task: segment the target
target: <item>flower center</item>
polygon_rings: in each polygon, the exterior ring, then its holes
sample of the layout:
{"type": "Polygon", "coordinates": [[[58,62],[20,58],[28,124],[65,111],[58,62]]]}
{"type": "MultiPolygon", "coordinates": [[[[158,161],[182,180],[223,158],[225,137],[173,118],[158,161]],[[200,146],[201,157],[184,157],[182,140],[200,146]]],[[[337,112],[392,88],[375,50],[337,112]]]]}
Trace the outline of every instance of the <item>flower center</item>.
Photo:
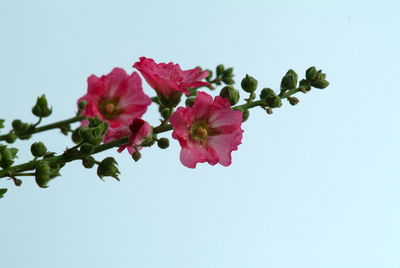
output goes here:
{"type": "Polygon", "coordinates": [[[191,139],[202,143],[207,142],[209,135],[210,137],[213,133],[213,129],[212,129],[209,127],[207,122],[201,121],[199,121],[192,124],[189,131],[191,139]]]}
{"type": "Polygon", "coordinates": [[[208,133],[206,128],[202,127],[199,127],[195,129],[194,135],[199,138],[201,139],[205,139],[207,137],[208,133]]]}
{"type": "Polygon", "coordinates": [[[118,110],[118,100],[114,99],[107,99],[105,100],[101,100],[99,104],[99,109],[102,115],[105,119],[112,119],[118,116],[122,112],[119,108],[118,110]]]}

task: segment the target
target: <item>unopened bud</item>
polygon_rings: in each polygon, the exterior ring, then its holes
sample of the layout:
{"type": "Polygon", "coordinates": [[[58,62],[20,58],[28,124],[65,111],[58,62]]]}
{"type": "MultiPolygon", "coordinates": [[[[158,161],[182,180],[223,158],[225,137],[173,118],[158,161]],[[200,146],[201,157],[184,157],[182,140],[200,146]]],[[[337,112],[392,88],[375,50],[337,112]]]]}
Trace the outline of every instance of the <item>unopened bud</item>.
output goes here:
{"type": "Polygon", "coordinates": [[[285,74],[286,75],[282,78],[281,85],[281,90],[285,91],[288,90],[296,88],[298,76],[296,72],[291,69],[285,74]]]}
{"type": "Polygon", "coordinates": [[[113,157],[107,157],[100,163],[97,169],[97,174],[101,179],[106,176],[109,176],[114,178],[119,181],[118,174],[120,174],[120,173],[117,167],[117,163],[113,157]]]}
{"type": "Polygon", "coordinates": [[[316,70],[315,66],[313,66],[309,68],[306,71],[306,79],[311,82],[314,81],[315,77],[317,73],[317,68],[316,70]]]}
{"type": "Polygon", "coordinates": [[[230,77],[223,77],[222,80],[225,84],[230,85],[234,84],[235,83],[233,79],[230,77]]]}
{"type": "Polygon", "coordinates": [[[12,123],[12,128],[16,131],[22,130],[20,129],[23,127],[23,123],[22,121],[17,119],[18,120],[13,120],[12,123]]]}
{"type": "Polygon", "coordinates": [[[82,144],[80,148],[80,151],[81,153],[86,155],[89,154],[93,153],[94,149],[94,146],[92,144],[88,143],[86,143],[86,142],[82,144]]]}
{"type": "Polygon", "coordinates": [[[158,147],[162,149],[165,149],[169,147],[169,140],[166,138],[160,138],[157,142],[158,147]]]}
{"type": "Polygon", "coordinates": [[[267,114],[271,115],[273,112],[273,111],[269,106],[266,110],[267,114]]]}
{"type": "Polygon", "coordinates": [[[140,160],[141,158],[141,153],[138,151],[134,151],[132,155],[133,160],[136,162],[140,160]]]}
{"type": "Polygon", "coordinates": [[[248,75],[246,75],[245,79],[244,77],[241,83],[241,88],[242,86],[243,90],[249,93],[253,93],[256,89],[258,84],[258,81],[254,78],[248,75]]]}
{"type": "Polygon", "coordinates": [[[4,140],[8,143],[14,143],[16,141],[17,137],[14,133],[10,133],[6,135],[5,134],[4,140]]]}
{"type": "Polygon", "coordinates": [[[42,188],[46,188],[48,187],[47,184],[50,180],[51,170],[48,164],[46,163],[42,163],[36,167],[35,176],[35,180],[38,186],[42,188]]]}
{"type": "Polygon", "coordinates": [[[312,86],[319,89],[323,89],[327,87],[328,85],[329,87],[329,82],[326,80],[320,80],[322,81],[317,81],[311,85],[314,85],[312,86]]]}
{"type": "Polygon", "coordinates": [[[218,76],[222,75],[222,74],[224,71],[224,66],[225,65],[221,64],[217,66],[216,69],[216,75],[218,76]]]}
{"type": "Polygon", "coordinates": [[[260,94],[260,99],[266,99],[267,97],[271,97],[276,96],[275,92],[270,88],[266,88],[262,89],[262,90],[260,94]]]}
{"type": "Polygon", "coordinates": [[[239,91],[230,86],[226,86],[221,90],[220,95],[220,96],[228,100],[232,106],[238,103],[240,97],[239,92],[239,91]]]}
{"type": "Polygon", "coordinates": [[[287,97],[287,99],[292,106],[293,104],[293,106],[298,104],[299,103],[299,99],[295,97],[287,97]]]}
{"type": "Polygon", "coordinates": [[[195,101],[195,97],[188,97],[185,101],[186,106],[192,107],[195,101]]]}
{"type": "Polygon", "coordinates": [[[94,167],[93,166],[95,165],[95,159],[93,157],[89,156],[90,157],[87,157],[83,159],[82,160],[82,164],[85,168],[89,169],[94,167]]]}
{"type": "Polygon", "coordinates": [[[30,149],[33,156],[37,157],[41,157],[45,155],[47,151],[47,149],[45,145],[41,142],[36,142],[32,144],[30,149]]]}
{"type": "Polygon", "coordinates": [[[47,99],[46,99],[45,95],[41,95],[43,96],[37,98],[37,101],[35,105],[32,109],[32,112],[35,116],[40,117],[47,117],[52,113],[52,109],[48,107],[47,99]]]}
{"type": "Polygon", "coordinates": [[[171,114],[171,109],[169,108],[164,108],[161,112],[161,116],[165,119],[169,118],[169,117],[171,114]]]}
{"type": "Polygon", "coordinates": [[[81,110],[83,110],[87,105],[87,101],[85,100],[81,100],[78,105],[78,109],[81,110]]]}

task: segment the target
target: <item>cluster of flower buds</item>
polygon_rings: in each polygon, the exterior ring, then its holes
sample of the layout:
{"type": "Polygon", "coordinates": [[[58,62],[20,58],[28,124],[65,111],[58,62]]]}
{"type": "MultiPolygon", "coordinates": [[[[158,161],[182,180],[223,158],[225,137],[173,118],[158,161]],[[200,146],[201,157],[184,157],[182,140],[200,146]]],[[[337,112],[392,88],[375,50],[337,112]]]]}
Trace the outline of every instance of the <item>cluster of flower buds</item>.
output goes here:
{"type": "MultiPolygon", "coordinates": [[[[16,177],[27,176],[34,176],[39,187],[46,188],[49,181],[60,175],[61,168],[68,162],[80,160],[85,168],[93,168],[97,166],[97,174],[100,178],[109,177],[119,180],[119,171],[116,160],[110,156],[98,162],[93,155],[116,147],[119,152],[127,151],[135,162],[142,158],[141,148],[156,145],[162,149],[169,148],[169,138],[157,136],[161,133],[172,130],[172,138],[177,140],[181,146],[180,160],[185,167],[195,168],[198,163],[206,162],[212,165],[219,164],[229,166],[232,162],[232,152],[237,150],[242,141],[243,134],[242,123],[250,117],[249,108],[260,107],[271,115],[272,109],[282,107],[282,100],[287,99],[291,105],[295,105],[300,101],[293,95],[299,92],[307,93],[313,87],[322,89],[328,86],[325,74],[313,67],[309,68],[304,78],[299,83],[296,71],[290,70],[282,77],[279,94],[269,87],[262,88],[257,95],[258,80],[247,74],[241,81],[240,90],[235,87],[233,68],[225,68],[222,64],[217,66],[215,72],[198,68],[183,70],[177,63],[157,63],[152,59],[142,57],[132,66],[140,72],[129,74],[121,68],[114,68],[110,73],[100,77],[93,75],[89,76],[87,93],[77,100],[78,114],[72,118],[40,127],[41,119],[49,116],[52,111],[44,95],[40,96],[31,112],[40,119],[36,124],[24,123],[20,120],[13,120],[11,132],[0,136],[0,140],[11,143],[18,139],[26,139],[36,133],[52,129],[60,129],[63,134],[70,134],[75,145],[67,149],[60,156],[48,151],[42,142],[32,143],[31,148],[33,160],[23,164],[13,166],[18,150],[0,144],[0,178],[7,177],[13,179],[16,185],[20,185],[22,181],[16,177]],[[141,118],[152,103],[156,104],[161,117],[159,125],[153,126],[141,118]],[[150,98],[143,92],[140,74],[157,95],[150,98]],[[219,94],[214,97],[200,88],[215,90],[220,87],[219,94]],[[72,130],[70,125],[75,122],[80,122],[80,126],[72,130]],[[249,97],[241,99],[241,93],[249,97]]],[[[0,198],[7,190],[0,189],[0,198]]],[[[0,129],[4,126],[4,120],[0,120],[0,129]]]]}

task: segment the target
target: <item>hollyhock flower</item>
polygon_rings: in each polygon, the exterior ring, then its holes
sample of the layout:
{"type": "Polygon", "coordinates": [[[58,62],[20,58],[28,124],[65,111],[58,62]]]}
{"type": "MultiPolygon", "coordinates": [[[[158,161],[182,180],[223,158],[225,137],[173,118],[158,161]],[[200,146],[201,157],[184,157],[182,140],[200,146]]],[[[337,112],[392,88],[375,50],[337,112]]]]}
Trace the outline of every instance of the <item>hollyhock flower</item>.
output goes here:
{"type": "Polygon", "coordinates": [[[157,91],[158,96],[162,99],[170,100],[172,106],[176,105],[182,94],[190,95],[188,88],[196,88],[209,85],[207,82],[201,81],[209,75],[207,71],[202,72],[200,68],[198,68],[182,71],[179,64],[169,63],[161,63],[157,64],[154,60],[144,57],[140,57],[138,62],[134,63],[133,67],[137,69],[142,75],[150,86],[157,91]]]}
{"type": "Polygon", "coordinates": [[[109,142],[129,135],[128,143],[123,145],[119,147],[118,152],[121,152],[127,148],[128,152],[133,155],[133,152],[141,150],[141,144],[147,140],[152,134],[152,127],[145,121],[139,118],[134,118],[132,122],[129,126],[124,125],[119,127],[110,129],[108,133],[105,138],[104,142],[109,142]]]}
{"type": "Polygon", "coordinates": [[[227,100],[219,96],[213,98],[208,94],[203,92],[199,92],[192,107],[179,107],[175,113],[170,117],[170,122],[173,128],[172,137],[178,140],[182,148],[180,154],[180,159],[183,164],[190,168],[195,168],[197,163],[207,162],[212,165],[219,163],[224,166],[229,166],[231,163],[231,152],[238,149],[238,146],[241,142],[243,130],[241,129],[242,119],[242,112],[231,109],[230,104],[227,100]]]}
{"type": "MultiPolygon", "coordinates": [[[[92,75],[87,79],[88,83],[88,87],[87,94],[82,97],[78,100],[78,104],[84,99],[87,103],[86,107],[83,109],[82,114],[89,117],[96,115],[102,120],[107,120],[111,129],[117,127],[126,125],[127,126],[132,122],[133,118],[140,118],[146,111],[151,102],[150,98],[143,92],[139,75],[135,72],[129,75],[122,68],[114,68],[109,74],[99,77],[92,75]]],[[[87,121],[83,121],[82,125],[87,125],[87,121]]]]}

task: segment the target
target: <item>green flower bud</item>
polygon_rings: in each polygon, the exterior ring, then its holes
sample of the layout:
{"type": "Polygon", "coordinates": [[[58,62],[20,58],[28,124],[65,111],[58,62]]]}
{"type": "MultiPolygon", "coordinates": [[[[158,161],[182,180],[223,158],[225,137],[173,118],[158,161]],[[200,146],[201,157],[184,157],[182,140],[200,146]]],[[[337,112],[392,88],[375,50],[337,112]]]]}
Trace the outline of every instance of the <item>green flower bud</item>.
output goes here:
{"type": "Polygon", "coordinates": [[[95,164],[95,159],[93,157],[89,156],[83,159],[82,160],[82,164],[84,167],[88,169],[93,168],[93,167],[95,164]]]}
{"type": "Polygon", "coordinates": [[[35,176],[35,180],[38,186],[42,188],[46,188],[48,187],[47,184],[50,180],[51,172],[51,170],[49,166],[46,162],[44,162],[42,163],[36,167],[35,176]]]}
{"type": "Polygon", "coordinates": [[[80,151],[81,153],[87,155],[85,154],[89,154],[93,153],[94,149],[94,146],[92,144],[88,143],[83,143],[80,148],[80,151]]]}
{"type": "Polygon", "coordinates": [[[239,91],[230,86],[225,86],[222,90],[221,89],[220,96],[226,99],[230,102],[231,106],[237,104],[240,98],[239,91]]]}
{"type": "Polygon", "coordinates": [[[313,87],[320,89],[323,89],[327,87],[328,85],[329,87],[329,82],[326,80],[320,80],[322,81],[317,81],[313,83],[313,87]]]}
{"type": "Polygon", "coordinates": [[[133,151],[132,157],[135,162],[139,161],[141,158],[141,153],[139,151],[135,151],[134,153],[133,151]]]}
{"type": "Polygon", "coordinates": [[[265,99],[267,97],[276,96],[276,93],[270,88],[266,88],[262,89],[262,90],[260,94],[260,99],[265,99]]]}
{"type": "Polygon", "coordinates": [[[21,180],[17,178],[13,178],[13,179],[15,186],[19,187],[20,186],[22,185],[22,180],[21,180]]]}
{"type": "Polygon", "coordinates": [[[79,102],[78,107],[79,110],[83,110],[87,105],[87,101],[85,100],[83,100],[79,102]]]}
{"type": "Polygon", "coordinates": [[[40,117],[47,117],[52,113],[52,109],[48,107],[47,99],[46,99],[45,95],[41,95],[43,96],[37,98],[37,101],[35,105],[32,109],[32,112],[35,116],[40,117]]]}
{"type": "Polygon", "coordinates": [[[11,166],[14,162],[14,158],[11,151],[7,148],[3,148],[5,149],[0,153],[2,154],[2,158],[0,164],[0,165],[3,169],[11,166]]]}
{"type": "Polygon", "coordinates": [[[79,133],[79,128],[75,129],[72,133],[71,137],[72,141],[76,144],[79,144],[82,140],[79,133]]]}
{"type": "Polygon", "coordinates": [[[225,70],[224,71],[222,75],[225,77],[232,77],[233,75],[233,68],[231,67],[225,70]]]}
{"type": "Polygon", "coordinates": [[[97,174],[101,179],[106,176],[112,177],[119,181],[118,174],[120,174],[120,173],[117,167],[117,163],[113,157],[107,157],[100,163],[97,169],[97,174]]]}
{"type": "Polygon", "coordinates": [[[100,144],[102,140],[102,136],[100,135],[98,135],[102,133],[102,128],[97,128],[81,127],[79,130],[79,134],[82,140],[83,141],[89,143],[93,145],[98,145],[100,144]]]}
{"type": "Polygon", "coordinates": [[[246,120],[250,117],[249,116],[250,113],[248,109],[244,110],[242,112],[242,122],[248,121],[246,120]]]}
{"type": "Polygon", "coordinates": [[[17,119],[18,120],[13,120],[12,123],[12,128],[16,131],[18,131],[22,129],[23,127],[23,123],[22,121],[17,119]]]}
{"type": "Polygon", "coordinates": [[[311,82],[314,81],[316,76],[317,72],[316,68],[313,66],[309,68],[306,71],[306,79],[311,82]]]}
{"type": "Polygon", "coordinates": [[[165,119],[169,118],[169,117],[171,114],[171,109],[167,108],[164,108],[161,112],[161,116],[165,119]]]}
{"type": "Polygon", "coordinates": [[[33,156],[37,157],[41,157],[45,155],[47,151],[47,149],[45,145],[41,142],[36,142],[32,144],[30,149],[33,156]]]}
{"type": "Polygon", "coordinates": [[[223,77],[222,80],[225,84],[230,85],[234,84],[235,83],[233,79],[230,77],[223,77]]]}
{"type": "Polygon", "coordinates": [[[241,86],[243,90],[249,93],[253,93],[256,89],[258,84],[258,81],[254,78],[246,74],[245,78],[243,78],[241,82],[241,86]]]}
{"type": "Polygon", "coordinates": [[[268,97],[264,100],[266,100],[266,105],[271,108],[276,108],[281,106],[282,105],[281,100],[282,99],[278,96],[270,96],[272,97],[268,97]]]}
{"type": "Polygon", "coordinates": [[[191,107],[192,107],[195,101],[195,97],[188,97],[185,101],[185,105],[191,107]]]}
{"type": "Polygon", "coordinates": [[[217,66],[216,69],[216,75],[219,76],[223,74],[224,70],[224,66],[225,65],[221,64],[217,66]]]}
{"type": "MultiPolygon", "coordinates": [[[[3,128],[4,128],[4,122],[5,120],[4,119],[0,119],[0,129],[3,128]]],[[[1,188],[0,190],[2,190],[1,188]]]]}
{"type": "Polygon", "coordinates": [[[273,111],[269,106],[266,110],[267,114],[271,115],[273,112],[273,111]]]}
{"type": "Polygon", "coordinates": [[[297,84],[298,76],[296,72],[291,69],[290,69],[282,79],[281,84],[281,90],[285,91],[288,90],[296,88],[297,84]]]}
{"type": "Polygon", "coordinates": [[[5,134],[4,140],[8,143],[14,143],[16,141],[17,137],[14,133],[10,133],[6,135],[5,134]]]}
{"type": "Polygon", "coordinates": [[[160,138],[157,142],[158,147],[162,149],[165,149],[169,147],[169,140],[166,138],[160,138]]]}
{"type": "Polygon", "coordinates": [[[309,80],[302,79],[299,84],[300,88],[300,92],[301,90],[304,94],[305,93],[311,90],[311,82],[307,81],[309,80]]]}

